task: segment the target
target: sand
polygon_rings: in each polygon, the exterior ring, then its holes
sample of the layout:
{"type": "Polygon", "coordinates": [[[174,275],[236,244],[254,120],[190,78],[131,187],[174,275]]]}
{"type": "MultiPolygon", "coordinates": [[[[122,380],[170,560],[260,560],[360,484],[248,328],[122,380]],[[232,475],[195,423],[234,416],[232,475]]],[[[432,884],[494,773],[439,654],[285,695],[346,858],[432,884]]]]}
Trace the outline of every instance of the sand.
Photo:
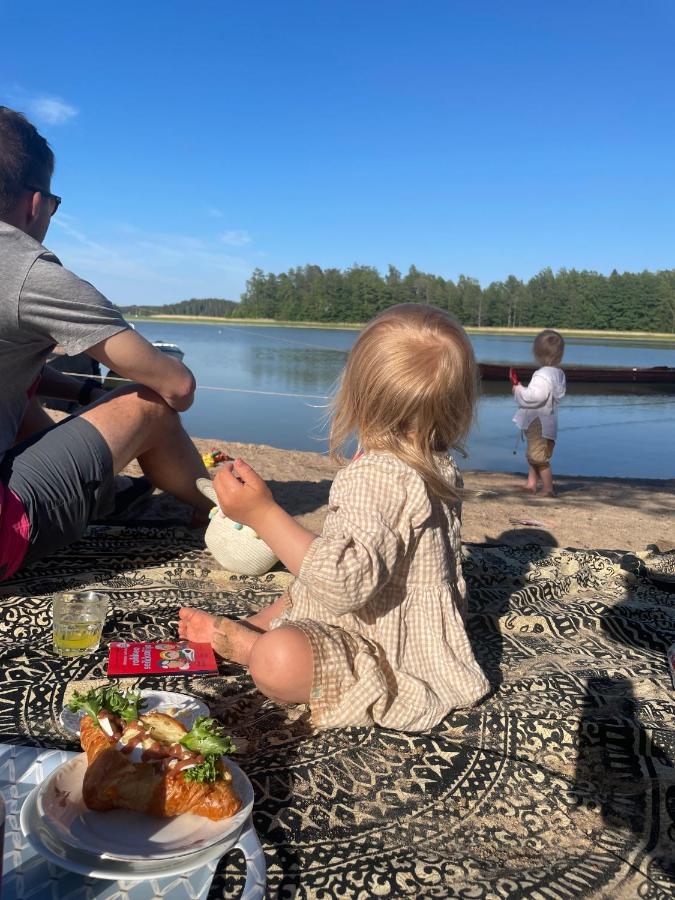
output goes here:
{"type": "MultiPolygon", "coordinates": [[[[552,500],[524,495],[519,488],[525,477],[511,474],[464,470],[466,497],[464,505],[462,535],[465,541],[475,542],[498,541],[516,545],[530,542],[582,549],[642,550],[653,543],[663,550],[675,547],[675,480],[609,479],[590,477],[561,477],[557,479],[558,496],[552,500]]],[[[315,531],[320,531],[326,513],[329,488],[337,468],[326,456],[317,453],[283,450],[267,446],[198,439],[194,441],[202,453],[215,446],[235,457],[242,457],[267,480],[278,502],[307,527],[315,531]]],[[[167,497],[154,500],[157,515],[188,515],[167,497]]]]}
{"type": "MultiPolygon", "coordinates": [[[[462,537],[469,542],[502,542],[514,545],[536,542],[545,545],[579,549],[631,550],[640,551],[653,544],[662,551],[675,548],[675,480],[556,476],[557,497],[550,499],[525,494],[519,489],[525,479],[524,475],[467,470],[460,466],[464,475],[466,494],[463,511],[462,537]]],[[[281,449],[268,446],[194,438],[201,453],[216,447],[232,456],[243,458],[267,480],[278,502],[308,528],[320,532],[326,512],[329,489],[338,467],[323,454],[281,449]]],[[[138,513],[145,518],[189,521],[192,512],[168,495],[156,494],[149,506],[138,513]]],[[[132,463],[125,472],[141,474],[137,463],[132,463]]],[[[65,415],[48,410],[56,421],[65,415]]]]}

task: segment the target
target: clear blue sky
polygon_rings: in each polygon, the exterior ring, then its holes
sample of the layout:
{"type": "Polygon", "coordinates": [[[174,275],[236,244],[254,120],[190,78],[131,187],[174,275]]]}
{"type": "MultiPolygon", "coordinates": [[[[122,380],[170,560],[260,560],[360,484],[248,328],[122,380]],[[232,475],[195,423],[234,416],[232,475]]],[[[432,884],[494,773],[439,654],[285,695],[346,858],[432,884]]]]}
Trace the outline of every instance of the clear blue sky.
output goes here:
{"type": "Polygon", "coordinates": [[[675,267],[675,8],[670,0],[535,0],[408,0],[217,0],[101,3],[5,0],[0,7],[0,101],[26,112],[47,136],[58,157],[53,189],[65,199],[46,240],[66,265],[94,282],[116,302],[170,302],[195,296],[237,297],[254,266],[275,272],[306,263],[343,267],[356,263],[406,268],[411,264],[446,277],[469,274],[484,283],[513,274],[527,278],[545,266],[631,270],[675,267]]]}

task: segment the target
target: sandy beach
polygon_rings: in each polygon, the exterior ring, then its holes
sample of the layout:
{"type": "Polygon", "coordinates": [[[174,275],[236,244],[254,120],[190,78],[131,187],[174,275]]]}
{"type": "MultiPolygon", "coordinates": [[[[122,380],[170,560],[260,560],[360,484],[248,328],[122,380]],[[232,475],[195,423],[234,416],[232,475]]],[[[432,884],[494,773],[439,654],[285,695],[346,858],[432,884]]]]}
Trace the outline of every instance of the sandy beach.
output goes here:
{"type": "MultiPolygon", "coordinates": [[[[459,463],[465,482],[462,536],[468,542],[502,542],[515,546],[536,542],[544,545],[578,549],[642,550],[654,543],[663,551],[675,548],[675,480],[556,476],[557,496],[552,499],[533,496],[520,491],[526,476],[466,469],[459,463]]],[[[326,514],[329,489],[338,467],[324,454],[281,449],[265,445],[248,444],[204,438],[192,438],[202,454],[215,447],[234,457],[243,458],[267,480],[277,501],[309,529],[319,532],[326,514]]],[[[165,518],[189,520],[190,511],[172,497],[157,493],[143,515],[154,520],[165,518]]],[[[133,462],[125,472],[136,475],[141,474],[138,465],[133,462]]],[[[56,421],[65,414],[48,410],[56,421]]]]}
{"type": "MultiPolygon", "coordinates": [[[[520,487],[525,478],[513,474],[463,470],[466,491],[462,532],[463,540],[471,542],[503,542],[513,545],[535,542],[555,546],[586,549],[641,550],[654,543],[663,551],[675,547],[675,480],[613,479],[578,477],[557,477],[558,496],[553,499],[537,498],[522,493],[520,487]]],[[[201,453],[216,447],[251,464],[268,482],[278,502],[307,527],[319,531],[326,513],[329,488],[338,467],[323,454],[284,450],[273,447],[203,439],[194,439],[201,453]]],[[[181,512],[172,498],[157,496],[153,501],[158,515],[175,515],[181,512]]]]}

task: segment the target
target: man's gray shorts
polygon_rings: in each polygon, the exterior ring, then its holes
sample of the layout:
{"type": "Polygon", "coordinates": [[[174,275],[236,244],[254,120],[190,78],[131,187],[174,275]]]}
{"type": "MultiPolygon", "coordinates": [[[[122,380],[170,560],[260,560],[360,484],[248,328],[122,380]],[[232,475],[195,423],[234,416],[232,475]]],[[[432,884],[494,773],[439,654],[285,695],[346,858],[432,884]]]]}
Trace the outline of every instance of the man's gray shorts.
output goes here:
{"type": "Polygon", "coordinates": [[[47,556],[79,539],[91,519],[105,516],[113,509],[115,489],[112,455],[108,446],[98,430],[85,419],[74,416],[33,437],[7,452],[0,466],[0,478],[23,502],[30,524],[30,544],[22,566],[47,556]]]}

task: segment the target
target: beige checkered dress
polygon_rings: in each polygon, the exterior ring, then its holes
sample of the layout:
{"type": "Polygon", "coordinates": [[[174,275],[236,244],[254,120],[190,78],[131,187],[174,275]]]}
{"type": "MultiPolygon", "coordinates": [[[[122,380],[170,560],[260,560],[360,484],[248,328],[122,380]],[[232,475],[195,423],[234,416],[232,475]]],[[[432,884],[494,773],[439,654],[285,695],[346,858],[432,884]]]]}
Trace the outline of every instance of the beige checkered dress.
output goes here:
{"type": "MultiPolygon", "coordinates": [[[[330,492],[329,510],[322,534],[311,545],[289,593],[289,608],[271,627],[290,623],[302,629],[311,643],[314,661],[313,683],[310,702],[313,722],[319,727],[378,724],[399,730],[424,731],[438,723],[450,710],[475,704],[490,687],[474,656],[465,628],[466,590],[461,568],[460,504],[450,505],[430,496],[418,472],[391,454],[371,451],[338,472],[330,492]]],[[[462,484],[453,460],[443,456],[440,463],[451,483],[462,484]]]]}

